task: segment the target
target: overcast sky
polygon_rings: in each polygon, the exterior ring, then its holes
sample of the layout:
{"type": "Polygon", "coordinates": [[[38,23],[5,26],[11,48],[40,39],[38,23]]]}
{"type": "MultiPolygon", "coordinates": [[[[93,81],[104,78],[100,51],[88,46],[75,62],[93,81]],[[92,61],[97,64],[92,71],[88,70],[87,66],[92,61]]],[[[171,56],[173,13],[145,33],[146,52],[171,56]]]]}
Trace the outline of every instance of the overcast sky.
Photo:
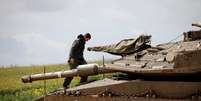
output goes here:
{"type": "MultiPolygon", "coordinates": [[[[0,66],[19,65],[46,64],[65,63],[68,56],[70,46],[78,34],[83,34],[87,32],[91,33],[93,38],[87,43],[87,47],[90,46],[101,45],[114,43],[125,38],[133,38],[142,33],[152,34],[152,43],[155,44],[162,42],[167,42],[179,35],[183,32],[192,29],[191,24],[193,22],[201,21],[201,0],[0,0],[0,66]]],[[[98,60],[102,58],[102,55],[105,55],[105,58],[113,58],[114,56],[102,53],[89,52],[85,51],[86,60],[98,60]]]]}

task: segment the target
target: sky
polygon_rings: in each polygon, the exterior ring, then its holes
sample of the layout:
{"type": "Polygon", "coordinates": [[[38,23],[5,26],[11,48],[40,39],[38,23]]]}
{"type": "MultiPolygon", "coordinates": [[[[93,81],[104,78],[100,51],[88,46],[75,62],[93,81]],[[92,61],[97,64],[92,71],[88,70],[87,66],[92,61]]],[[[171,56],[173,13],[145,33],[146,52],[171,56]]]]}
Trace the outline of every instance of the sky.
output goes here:
{"type": "MultiPolygon", "coordinates": [[[[85,47],[104,45],[115,43],[126,38],[135,38],[139,35],[144,33],[147,34],[152,35],[152,44],[157,44],[163,42],[167,42],[181,34],[192,29],[191,24],[193,22],[201,21],[201,0],[0,0],[0,66],[21,65],[33,65],[66,63],[71,45],[76,38],[78,34],[84,34],[88,32],[92,34],[92,40],[88,41],[85,47]]],[[[87,61],[96,60],[101,60],[103,55],[107,59],[120,58],[115,56],[104,53],[91,52],[85,51],[85,57],[87,61]]]]}

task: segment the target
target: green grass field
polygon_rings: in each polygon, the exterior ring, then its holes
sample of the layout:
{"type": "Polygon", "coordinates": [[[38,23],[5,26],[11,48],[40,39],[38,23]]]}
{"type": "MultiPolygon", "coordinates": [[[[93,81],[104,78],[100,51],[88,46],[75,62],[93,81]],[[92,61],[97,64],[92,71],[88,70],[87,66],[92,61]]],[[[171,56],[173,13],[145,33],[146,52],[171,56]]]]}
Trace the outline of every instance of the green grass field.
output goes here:
{"type": "MultiPolygon", "coordinates": [[[[44,85],[44,81],[36,81],[32,83],[25,84],[21,82],[21,77],[25,75],[27,75],[39,73],[43,73],[44,71],[44,66],[29,66],[25,67],[15,66],[16,67],[0,68],[0,101],[30,101],[39,97],[45,94],[44,85]]],[[[63,78],[59,78],[61,79],[46,80],[46,90],[47,92],[51,92],[57,89],[62,87],[63,82],[63,78]]],[[[46,72],[59,71],[67,70],[68,68],[68,66],[64,64],[60,64],[56,65],[47,65],[45,66],[46,70],[46,72]]],[[[79,77],[74,77],[74,80],[71,82],[71,86],[73,86],[79,83],[79,77]]],[[[90,80],[101,79],[102,75],[99,75],[95,76],[91,76],[87,79],[90,80]]]]}

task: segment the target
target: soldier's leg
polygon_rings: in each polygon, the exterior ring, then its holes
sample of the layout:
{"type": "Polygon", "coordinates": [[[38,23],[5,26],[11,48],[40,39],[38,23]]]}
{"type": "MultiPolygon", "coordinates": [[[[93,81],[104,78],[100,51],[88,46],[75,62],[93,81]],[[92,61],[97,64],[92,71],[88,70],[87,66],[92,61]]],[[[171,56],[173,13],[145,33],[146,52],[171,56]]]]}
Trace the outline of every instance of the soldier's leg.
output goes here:
{"type": "Polygon", "coordinates": [[[87,81],[88,76],[81,76],[80,84],[81,83],[83,83],[87,81]]]}
{"type": "Polygon", "coordinates": [[[70,84],[73,78],[74,77],[69,77],[64,79],[63,87],[68,88],[68,87],[70,84]]]}
{"type": "MultiPolygon", "coordinates": [[[[86,82],[88,77],[89,76],[81,76],[80,84],[81,83],[86,82]]],[[[83,65],[88,63],[84,60],[80,62],[82,63],[79,65],[83,65]]]]}
{"type": "MultiPolygon", "coordinates": [[[[74,77],[69,77],[64,79],[63,87],[68,88],[68,87],[70,84],[73,78],[74,77]]],[[[70,70],[75,69],[77,66],[77,64],[71,64],[69,63],[70,70]]]]}

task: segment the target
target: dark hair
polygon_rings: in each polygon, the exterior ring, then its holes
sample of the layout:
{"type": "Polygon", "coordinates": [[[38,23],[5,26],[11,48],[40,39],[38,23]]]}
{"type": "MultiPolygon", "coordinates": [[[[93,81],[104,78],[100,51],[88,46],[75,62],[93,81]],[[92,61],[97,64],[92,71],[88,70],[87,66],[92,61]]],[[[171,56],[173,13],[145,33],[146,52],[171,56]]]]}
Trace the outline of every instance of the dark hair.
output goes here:
{"type": "Polygon", "coordinates": [[[91,39],[91,37],[90,33],[86,33],[84,36],[87,38],[91,39]]]}

